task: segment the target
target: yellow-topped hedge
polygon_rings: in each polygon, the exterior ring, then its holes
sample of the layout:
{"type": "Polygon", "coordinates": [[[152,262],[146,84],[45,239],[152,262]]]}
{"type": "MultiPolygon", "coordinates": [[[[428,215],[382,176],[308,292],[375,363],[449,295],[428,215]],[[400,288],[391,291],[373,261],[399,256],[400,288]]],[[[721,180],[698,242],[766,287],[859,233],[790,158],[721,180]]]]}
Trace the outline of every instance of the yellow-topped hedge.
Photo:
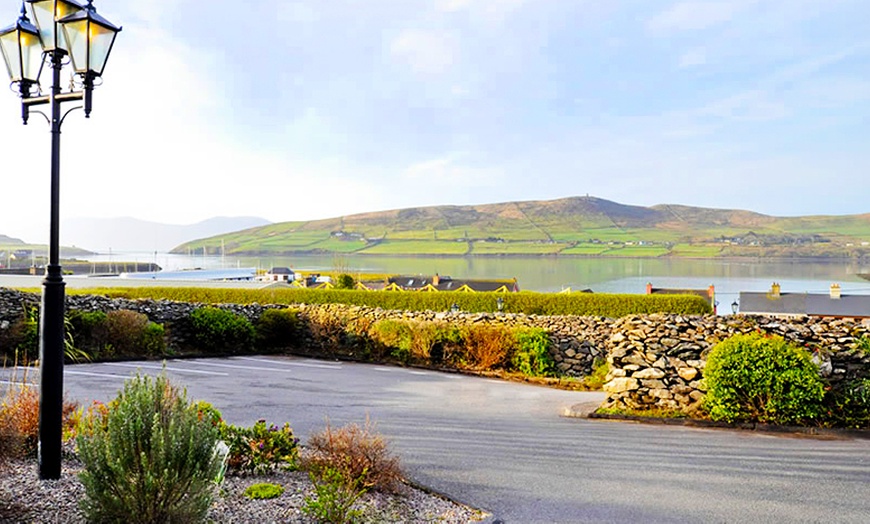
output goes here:
{"type": "Polygon", "coordinates": [[[138,288],[105,288],[72,290],[68,292],[79,294],[98,294],[116,298],[141,299],[156,299],[213,304],[227,303],[244,304],[314,304],[339,303],[395,310],[431,311],[448,311],[454,303],[463,312],[496,312],[498,299],[502,297],[504,313],[594,316],[617,318],[629,315],[659,313],[700,315],[712,313],[711,305],[701,297],[690,295],[653,295],[585,293],[571,294],[540,293],[536,292],[502,293],[419,292],[293,289],[260,289],[177,287],[142,287],[138,288]]]}

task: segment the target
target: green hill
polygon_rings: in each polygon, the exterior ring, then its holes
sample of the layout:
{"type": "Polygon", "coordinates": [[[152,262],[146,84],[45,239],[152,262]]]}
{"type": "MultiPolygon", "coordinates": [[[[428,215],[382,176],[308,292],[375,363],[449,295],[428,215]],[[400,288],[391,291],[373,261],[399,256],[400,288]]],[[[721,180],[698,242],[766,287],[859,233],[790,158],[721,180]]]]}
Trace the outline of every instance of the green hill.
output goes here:
{"type": "Polygon", "coordinates": [[[870,257],[870,214],[845,216],[774,217],[748,211],[712,209],[677,205],[632,206],[592,197],[573,197],[548,201],[532,201],[472,206],[440,206],[411,208],[360,214],[315,221],[279,223],[188,242],[173,249],[173,253],[219,253],[223,246],[225,254],[250,256],[349,253],[367,255],[461,256],[560,255],[566,256],[697,257],[753,256],[806,257],[870,257]]]}

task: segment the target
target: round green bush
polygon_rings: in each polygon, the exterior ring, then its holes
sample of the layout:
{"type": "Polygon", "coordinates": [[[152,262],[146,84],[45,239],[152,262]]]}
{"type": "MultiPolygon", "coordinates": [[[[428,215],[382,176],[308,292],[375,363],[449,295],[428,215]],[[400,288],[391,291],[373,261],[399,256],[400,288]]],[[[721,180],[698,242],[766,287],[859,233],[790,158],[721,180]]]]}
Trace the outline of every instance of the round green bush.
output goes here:
{"type": "Polygon", "coordinates": [[[300,330],[301,322],[299,318],[298,310],[290,308],[283,309],[266,309],[260,316],[257,322],[256,329],[258,342],[262,347],[269,348],[285,348],[293,345],[297,337],[300,330]]]}
{"type": "Polygon", "coordinates": [[[708,355],[704,376],[708,389],[704,404],[712,419],[733,422],[741,421],[780,424],[804,423],[816,418],[821,414],[824,394],[824,383],[819,375],[819,369],[812,361],[809,352],[776,336],[753,335],[735,335],[717,344],[708,355]]]}
{"type": "Polygon", "coordinates": [[[247,319],[230,311],[214,307],[204,307],[193,311],[190,316],[190,322],[193,333],[193,339],[199,349],[211,353],[231,353],[241,351],[247,351],[252,347],[255,331],[253,324],[247,319]]]}

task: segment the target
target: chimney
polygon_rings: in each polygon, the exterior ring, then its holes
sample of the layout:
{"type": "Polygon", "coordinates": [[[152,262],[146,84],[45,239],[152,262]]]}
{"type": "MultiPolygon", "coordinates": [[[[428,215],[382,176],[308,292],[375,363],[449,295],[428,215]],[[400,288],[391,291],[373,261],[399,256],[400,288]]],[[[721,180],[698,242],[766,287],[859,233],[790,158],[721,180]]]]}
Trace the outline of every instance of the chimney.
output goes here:
{"type": "Polygon", "coordinates": [[[647,283],[646,288],[646,294],[648,295],[652,294],[652,285],[651,283],[647,283]]]}
{"type": "Polygon", "coordinates": [[[830,287],[830,298],[834,300],[837,300],[841,298],[841,288],[839,284],[835,283],[833,283],[830,287]]]}
{"type": "Polygon", "coordinates": [[[770,294],[771,298],[780,298],[781,292],[781,287],[779,283],[774,282],[771,287],[770,294]]]}

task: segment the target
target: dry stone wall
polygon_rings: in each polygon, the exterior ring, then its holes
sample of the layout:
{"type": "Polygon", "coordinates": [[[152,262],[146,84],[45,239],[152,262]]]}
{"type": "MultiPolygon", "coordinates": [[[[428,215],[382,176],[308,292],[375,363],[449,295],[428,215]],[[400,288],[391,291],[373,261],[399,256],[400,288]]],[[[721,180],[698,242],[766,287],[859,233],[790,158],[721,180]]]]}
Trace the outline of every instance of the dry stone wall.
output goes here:
{"type": "Polygon", "coordinates": [[[602,407],[609,408],[642,410],[655,409],[679,410],[689,413],[699,408],[706,391],[702,378],[707,355],[716,343],[733,335],[757,332],[780,336],[810,350],[823,375],[834,385],[845,380],[870,376],[870,355],[856,346],[860,338],[870,336],[870,328],[860,321],[845,319],[825,319],[804,317],[785,319],[771,317],[738,315],[726,317],[705,316],[650,315],[627,317],[615,321],[607,346],[610,369],[604,389],[609,395],[602,407]]]}
{"type": "MultiPolygon", "coordinates": [[[[605,389],[609,396],[603,407],[639,409],[675,409],[690,412],[697,408],[705,392],[702,376],[708,352],[718,342],[734,334],[760,332],[781,336],[813,351],[822,374],[833,383],[858,377],[870,377],[870,355],[857,348],[858,339],[870,336],[870,326],[857,320],[806,318],[781,319],[770,317],[738,315],[725,317],[715,316],[647,315],[610,319],[601,317],[547,316],[508,314],[395,311],[339,304],[313,305],[296,305],[304,327],[298,346],[301,353],[312,355],[352,354],[353,337],[346,332],[384,319],[462,324],[496,324],[508,326],[542,328],[548,332],[552,342],[551,352],[560,371],[565,375],[580,377],[590,373],[597,359],[606,359],[610,369],[605,389]]],[[[146,314],[150,320],[166,326],[170,346],[185,347],[191,336],[187,321],[190,313],[204,304],[163,301],[114,299],[89,295],[67,295],[67,308],[88,311],[132,310],[146,314]]],[[[39,306],[39,295],[0,288],[0,330],[6,329],[21,316],[26,307],[39,306]]],[[[252,304],[248,305],[224,304],[216,306],[230,310],[255,322],[265,309],[287,306],[252,304]]]]}

